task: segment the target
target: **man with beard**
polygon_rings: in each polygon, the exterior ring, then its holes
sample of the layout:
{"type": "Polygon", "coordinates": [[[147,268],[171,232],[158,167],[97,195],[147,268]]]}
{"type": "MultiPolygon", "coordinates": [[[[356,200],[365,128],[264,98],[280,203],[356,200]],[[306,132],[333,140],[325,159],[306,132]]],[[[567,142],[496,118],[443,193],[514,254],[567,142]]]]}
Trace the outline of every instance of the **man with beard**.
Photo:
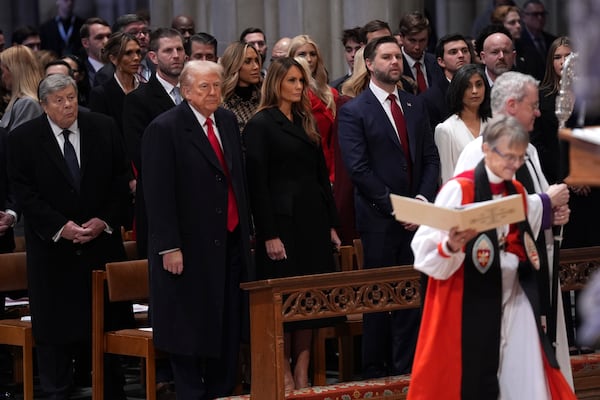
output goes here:
{"type": "MultiPolygon", "coordinates": [[[[393,193],[431,202],[435,195],[439,174],[439,160],[423,99],[398,90],[397,84],[403,73],[403,61],[401,49],[394,37],[387,36],[374,39],[366,45],[364,52],[365,63],[370,74],[369,86],[358,96],[339,109],[339,140],[342,157],[355,187],[356,222],[363,246],[365,268],[413,264],[413,255],[409,245],[417,225],[395,221],[389,195],[393,193]]],[[[390,313],[365,314],[363,318],[363,377],[367,378],[410,373],[414,354],[419,322],[420,310],[403,310],[390,313]]]]}
{"type": "Polygon", "coordinates": [[[485,73],[491,88],[496,80],[503,73],[513,69],[515,62],[516,53],[514,49],[513,42],[509,31],[501,25],[492,25],[485,29],[478,38],[476,46],[483,64],[485,65],[485,73]]]}

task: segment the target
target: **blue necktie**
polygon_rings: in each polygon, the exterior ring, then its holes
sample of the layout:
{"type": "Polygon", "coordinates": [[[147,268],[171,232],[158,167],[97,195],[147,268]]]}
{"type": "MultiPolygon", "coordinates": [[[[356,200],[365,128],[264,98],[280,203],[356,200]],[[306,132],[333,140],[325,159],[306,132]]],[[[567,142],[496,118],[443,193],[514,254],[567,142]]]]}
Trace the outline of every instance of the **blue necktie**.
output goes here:
{"type": "Polygon", "coordinates": [[[62,132],[64,139],[64,156],[67,167],[72,177],[76,187],[79,189],[80,183],[80,169],[75,150],[72,144],[69,140],[70,131],[65,129],[62,132]]]}

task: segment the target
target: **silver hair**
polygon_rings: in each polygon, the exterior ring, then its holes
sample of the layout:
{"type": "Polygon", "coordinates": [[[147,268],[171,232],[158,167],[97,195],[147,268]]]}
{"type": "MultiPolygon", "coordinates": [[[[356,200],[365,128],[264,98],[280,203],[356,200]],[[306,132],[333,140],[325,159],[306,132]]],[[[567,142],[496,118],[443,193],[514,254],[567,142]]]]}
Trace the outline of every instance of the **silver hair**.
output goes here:
{"type": "Polygon", "coordinates": [[[180,78],[180,85],[183,87],[188,87],[193,85],[194,81],[195,75],[199,73],[201,74],[214,73],[218,74],[222,82],[224,76],[224,72],[223,67],[219,64],[211,61],[199,60],[193,60],[186,63],[181,73],[180,78]]]}
{"type": "Polygon", "coordinates": [[[539,83],[539,81],[529,75],[513,71],[509,71],[500,75],[494,82],[491,92],[491,103],[492,115],[496,115],[504,111],[506,104],[509,99],[513,99],[520,102],[526,95],[526,91],[527,85],[531,85],[537,90],[539,83]]]}
{"type": "Polygon", "coordinates": [[[40,102],[44,103],[49,95],[57,91],[64,89],[70,85],[74,88],[77,94],[77,85],[74,79],[69,76],[61,74],[52,74],[43,79],[40,83],[38,87],[38,97],[40,102]]]}
{"type": "Polygon", "coordinates": [[[528,133],[520,122],[515,118],[508,115],[499,114],[488,120],[488,123],[482,134],[482,139],[483,143],[487,143],[491,148],[495,147],[500,138],[505,137],[509,139],[509,147],[516,145],[523,145],[527,146],[529,142],[529,137],[528,133]]]}

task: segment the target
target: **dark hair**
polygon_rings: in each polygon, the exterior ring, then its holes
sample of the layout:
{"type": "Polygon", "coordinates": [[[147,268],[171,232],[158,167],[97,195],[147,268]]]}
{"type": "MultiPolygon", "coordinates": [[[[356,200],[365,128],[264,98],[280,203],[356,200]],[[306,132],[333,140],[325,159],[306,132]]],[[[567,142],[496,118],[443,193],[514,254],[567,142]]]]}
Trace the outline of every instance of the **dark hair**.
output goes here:
{"type": "Polygon", "coordinates": [[[28,38],[32,36],[39,36],[39,31],[31,25],[27,25],[17,28],[12,34],[12,42],[16,44],[22,44],[28,38]]]}
{"type": "Polygon", "coordinates": [[[131,41],[135,41],[139,45],[138,39],[132,34],[124,32],[117,32],[112,34],[102,50],[102,60],[107,63],[113,63],[110,59],[111,55],[117,59],[117,63],[121,59],[124,54],[127,44],[131,41]]]}
{"type": "Polygon", "coordinates": [[[398,29],[401,36],[405,36],[418,33],[426,29],[430,35],[431,29],[429,19],[422,13],[418,11],[414,11],[403,16],[399,23],[399,27],[398,29]]]}
{"type": "Polygon", "coordinates": [[[367,43],[367,34],[374,32],[379,30],[386,29],[391,33],[392,31],[388,23],[384,21],[380,20],[374,20],[370,21],[362,27],[361,32],[362,43],[367,43]]]}
{"type": "Polygon", "coordinates": [[[498,24],[493,24],[485,27],[480,33],[476,40],[475,47],[475,51],[478,56],[483,49],[484,41],[490,36],[494,34],[499,33],[505,34],[508,38],[513,39],[511,34],[509,30],[502,25],[498,24]]]}
{"type": "Polygon", "coordinates": [[[135,14],[126,14],[119,16],[115,22],[112,27],[112,32],[114,33],[122,31],[127,25],[134,23],[141,22],[147,24],[148,20],[142,16],[135,14]]]}
{"type": "Polygon", "coordinates": [[[317,129],[311,107],[309,96],[309,75],[303,66],[296,60],[290,57],[282,57],[274,60],[270,64],[264,81],[261,90],[261,100],[257,112],[265,109],[278,107],[281,96],[281,85],[286,75],[290,69],[296,67],[302,75],[303,83],[303,88],[301,100],[292,104],[292,111],[300,117],[302,121],[302,125],[307,135],[315,144],[320,145],[320,136],[317,129]]]}
{"type": "Polygon", "coordinates": [[[466,39],[462,34],[457,33],[453,33],[444,36],[438,40],[435,49],[435,54],[436,58],[443,58],[444,54],[444,47],[447,43],[455,41],[463,41],[470,47],[466,39]]]}
{"type": "Polygon", "coordinates": [[[527,8],[528,5],[533,4],[537,5],[541,5],[545,7],[542,1],[540,0],[527,0],[529,1],[525,1],[522,7],[522,10],[526,10],[524,9],[527,8]]]}
{"type": "Polygon", "coordinates": [[[68,74],[69,76],[73,77],[74,72],[70,65],[65,61],[62,59],[56,59],[58,60],[53,60],[45,64],[44,69],[44,73],[46,73],[47,69],[52,66],[58,65],[63,66],[67,68],[68,74]]]}
{"type": "Polygon", "coordinates": [[[361,36],[361,29],[360,27],[356,27],[354,28],[346,29],[342,31],[342,35],[341,40],[344,46],[345,46],[348,41],[352,40],[358,43],[363,43],[362,40],[363,40],[361,36]]]}
{"type": "Polygon", "coordinates": [[[485,86],[485,93],[483,101],[480,106],[478,112],[480,118],[485,121],[492,116],[490,104],[490,89],[484,72],[481,66],[474,64],[466,64],[458,69],[449,85],[446,97],[450,114],[460,114],[464,108],[463,100],[465,91],[469,88],[469,81],[473,75],[480,75],[485,86]]]}
{"type": "Polygon", "coordinates": [[[95,24],[99,24],[108,27],[110,27],[109,23],[103,19],[98,17],[91,17],[93,18],[88,18],[81,27],[80,30],[80,37],[83,38],[88,38],[90,34],[89,30],[91,25],[95,24]]]}
{"type": "Polygon", "coordinates": [[[262,34],[266,42],[266,36],[263,30],[259,28],[255,27],[247,27],[249,28],[244,29],[240,35],[239,41],[243,43],[246,43],[245,36],[252,33],[258,33],[262,34]]]}
{"type": "Polygon", "coordinates": [[[189,40],[185,44],[185,51],[188,56],[192,55],[191,54],[191,46],[192,42],[195,42],[208,45],[213,46],[215,50],[215,57],[217,54],[217,47],[218,43],[216,38],[210,34],[205,32],[199,32],[189,37],[189,40]]]}
{"type": "Polygon", "coordinates": [[[364,60],[373,60],[375,56],[377,49],[381,44],[386,43],[393,43],[400,47],[396,39],[392,36],[384,36],[372,40],[365,46],[363,56],[364,60]]]}
{"type": "Polygon", "coordinates": [[[176,29],[172,28],[161,27],[151,32],[149,39],[148,51],[154,51],[154,52],[158,51],[160,39],[165,38],[173,38],[177,37],[181,39],[183,45],[184,41],[182,34],[176,29]]]}

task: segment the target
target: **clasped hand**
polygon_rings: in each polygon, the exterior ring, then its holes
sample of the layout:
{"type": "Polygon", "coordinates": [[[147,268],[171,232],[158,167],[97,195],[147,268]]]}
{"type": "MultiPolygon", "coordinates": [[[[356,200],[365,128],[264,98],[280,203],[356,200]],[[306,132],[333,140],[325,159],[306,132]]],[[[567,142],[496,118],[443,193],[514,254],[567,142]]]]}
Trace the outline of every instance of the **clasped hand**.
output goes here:
{"type": "Polygon", "coordinates": [[[81,226],[72,221],[68,221],[65,225],[61,234],[61,237],[74,243],[79,244],[84,244],[98,237],[104,230],[106,226],[104,222],[98,218],[94,217],[81,225],[81,226]]]}

